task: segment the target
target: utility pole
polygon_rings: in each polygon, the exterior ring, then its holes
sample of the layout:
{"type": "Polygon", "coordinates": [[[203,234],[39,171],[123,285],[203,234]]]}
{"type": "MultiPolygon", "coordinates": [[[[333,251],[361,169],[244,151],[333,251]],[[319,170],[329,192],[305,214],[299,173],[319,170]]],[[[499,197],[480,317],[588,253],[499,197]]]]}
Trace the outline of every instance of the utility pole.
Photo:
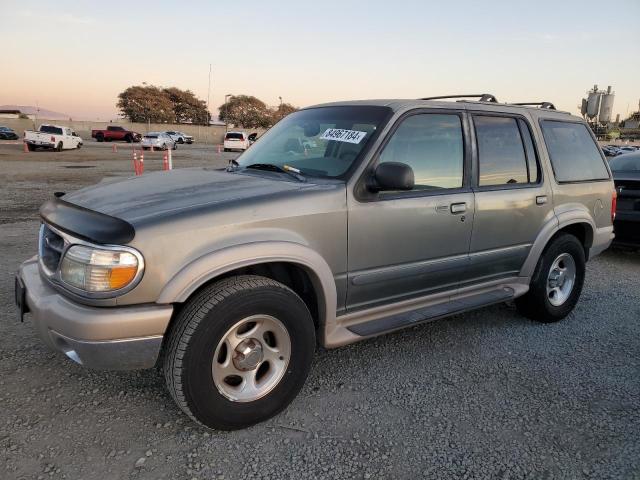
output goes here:
{"type": "MultiPolygon", "coordinates": [[[[210,106],[210,96],[211,82],[212,64],[210,63],[209,75],[208,84],[207,105],[207,114],[208,112],[207,119],[207,126],[209,126],[209,116],[211,115],[210,106]]],[[[205,143],[206,145],[206,141],[205,139],[205,143]]]]}

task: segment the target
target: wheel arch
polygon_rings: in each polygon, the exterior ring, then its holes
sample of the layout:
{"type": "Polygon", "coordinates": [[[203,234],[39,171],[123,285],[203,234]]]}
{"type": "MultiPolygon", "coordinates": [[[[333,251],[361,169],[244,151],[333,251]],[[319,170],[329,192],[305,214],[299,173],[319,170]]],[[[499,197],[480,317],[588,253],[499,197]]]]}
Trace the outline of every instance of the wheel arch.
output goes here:
{"type": "Polygon", "coordinates": [[[157,303],[184,303],[202,288],[211,283],[233,275],[246,274],[260,275],[280,282],[286,285],[299,295],[308,306],[321,337],[325,324],[335,322],[337,302],[336,287],[332,271],[322,256],[307,246],[289,242],[260,242],[226,248],[202,256],[185,266],[165,285],[158,298],[157,303]]]}
{"type": "Polygon", "coordinates": [[[580,242],[583,246],[585,253],[585,260],[588,260],[589,251],[593,243],[594,233],[596,228],[592,218],[585,214],[581,209],[576,211],[566,212],[556,217],[545,225],[534,242],[520,272],[520,276],[531,277],[540,257],[549,243],[560,234],[567,233],[574,235],[580,242]]]}

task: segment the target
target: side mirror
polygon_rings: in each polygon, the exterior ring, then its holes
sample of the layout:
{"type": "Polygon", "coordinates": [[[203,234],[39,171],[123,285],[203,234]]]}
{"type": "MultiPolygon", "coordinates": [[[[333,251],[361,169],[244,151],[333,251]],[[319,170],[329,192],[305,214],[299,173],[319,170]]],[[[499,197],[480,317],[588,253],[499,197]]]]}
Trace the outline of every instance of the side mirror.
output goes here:
{"type": "Polygon", "coordinates": [[[379,164],[376,168],[371,182],[368,186],[369,190],[374,192],[387,191],[405,191],[412,190],[415,182],[413,169],[408,165],[398,162],[385,162],[379,164]]]}

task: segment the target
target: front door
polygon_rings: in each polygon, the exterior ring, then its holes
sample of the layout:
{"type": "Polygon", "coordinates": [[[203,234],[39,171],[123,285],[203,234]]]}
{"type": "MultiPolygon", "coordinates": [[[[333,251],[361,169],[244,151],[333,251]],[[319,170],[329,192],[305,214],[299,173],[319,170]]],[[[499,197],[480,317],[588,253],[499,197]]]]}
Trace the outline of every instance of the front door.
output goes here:
{"type": "Polygon", "coordinates": [[[469,186],[470,175],[466,175],[470,164],[469,152],[465,145],[465,120],[463,112],[434,110],[421,110],[407,114],[397,122],[382,147],[373,160],[374,165],[384,162],[401,162],[413,167],[416,186],[410,191],[367,194],[352,200],[349,206],[347,310],[351,311],[433,293],[454,291],[466,264],[474,214],[474,196],[469,186]]]}

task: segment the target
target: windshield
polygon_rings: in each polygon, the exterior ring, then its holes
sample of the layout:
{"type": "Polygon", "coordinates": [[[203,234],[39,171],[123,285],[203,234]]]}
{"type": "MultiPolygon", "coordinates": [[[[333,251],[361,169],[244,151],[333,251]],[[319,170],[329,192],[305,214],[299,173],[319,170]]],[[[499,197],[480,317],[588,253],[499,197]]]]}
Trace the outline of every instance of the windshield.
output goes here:
{"type": "Polygon", "coordinates": [[[305,175],[335,178],[345,174],[391,114],[389,107],[365,106],[339,106],[337,107],[322,107],[295,112],[286,117],[267,132],[248,150],[239,157],[237,161],[240,167],[245,167],[255,164],[272,164],[282,168],[286,166],[295,168],[305,175]]]}
{"type": "Polygon", "coordinates": [[[613,158],[609,163],[610,167],[612,171],[640,171],[640,154],[627,154],[617,157],[613,158]]]}

